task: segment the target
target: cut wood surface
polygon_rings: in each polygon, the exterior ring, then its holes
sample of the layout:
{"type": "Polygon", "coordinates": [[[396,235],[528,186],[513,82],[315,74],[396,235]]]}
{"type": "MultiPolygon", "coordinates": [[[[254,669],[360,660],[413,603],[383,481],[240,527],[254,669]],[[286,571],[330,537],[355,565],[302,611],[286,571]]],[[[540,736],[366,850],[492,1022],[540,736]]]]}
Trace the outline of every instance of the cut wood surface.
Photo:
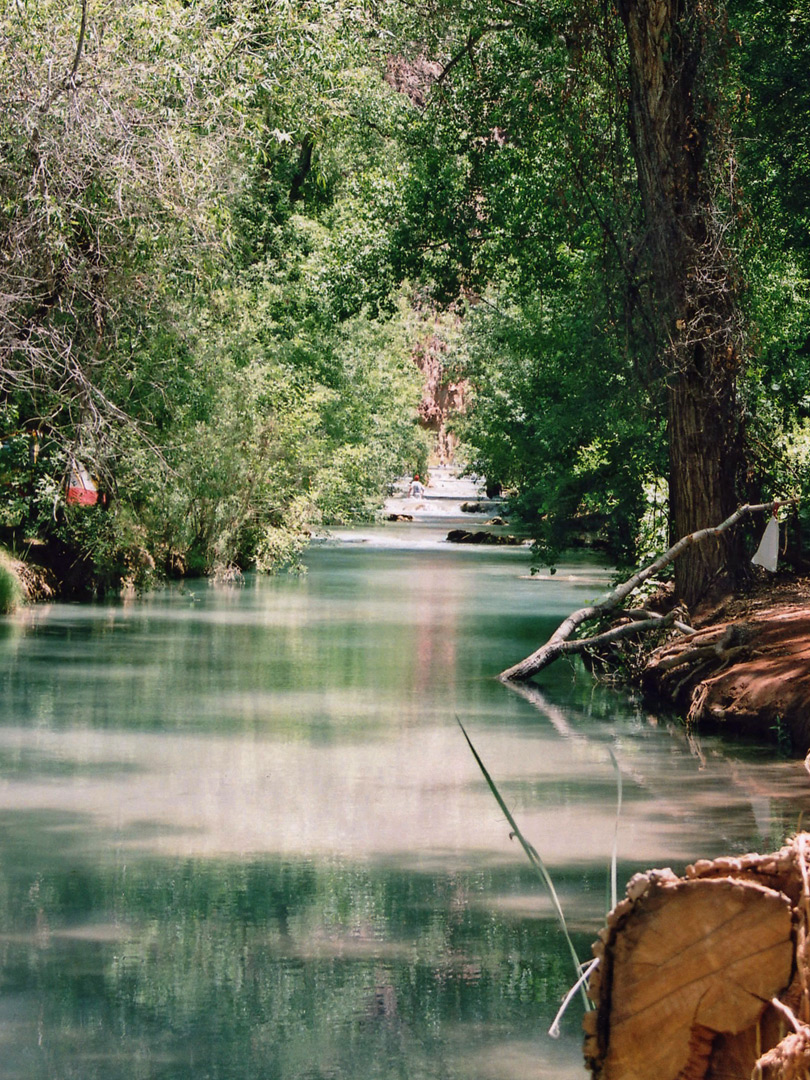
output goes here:
{"type": "Polygon", "coordinates": [[[810,959],[808,937],[810,836],[802,834],[777,854],[699,862],[678,879],[670,870],[650,871],[631,880],[627,897],[613,910],[594,950],[600,962],[588,990],[598,1008],[586,1017],[585,1058],[593,1076],[603,1080],[748,1080],[752,1076],[783,1080],[810,1075],[810,959]]]}

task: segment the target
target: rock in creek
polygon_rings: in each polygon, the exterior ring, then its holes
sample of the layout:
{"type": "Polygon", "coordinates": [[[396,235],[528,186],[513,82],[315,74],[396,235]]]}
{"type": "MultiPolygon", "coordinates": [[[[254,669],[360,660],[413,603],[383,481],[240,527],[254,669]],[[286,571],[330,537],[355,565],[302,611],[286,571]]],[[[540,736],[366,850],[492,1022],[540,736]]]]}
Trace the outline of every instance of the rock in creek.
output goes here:
{"type": "Polygon", "coordinates": [[[462,529],[453,529],[447,535],[447,542],[462,544],[497,545],[505,545],[518,546],[528,542],[523,539],[509,535],[498,535],[481,530],[475,531],[470,531],[462,529]]]}

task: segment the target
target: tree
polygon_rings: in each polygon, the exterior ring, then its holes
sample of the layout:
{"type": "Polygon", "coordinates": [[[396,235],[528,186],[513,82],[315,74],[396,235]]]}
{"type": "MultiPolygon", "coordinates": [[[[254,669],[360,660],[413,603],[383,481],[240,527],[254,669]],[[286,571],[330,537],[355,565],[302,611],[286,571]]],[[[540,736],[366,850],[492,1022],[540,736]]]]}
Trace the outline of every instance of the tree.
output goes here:
{"type": "Polygon", "coordinates": [[[660,474],[661,423],[648,316],[643,302],[649,289],[629,264],[626,241],[642,232],[632,181],[626,124],[621,124],[615,56],[617,23],[607,43],[600,27],[583,27],[579,10],[501,9],[502,20],[482,14],[476,26],[468,4],[469,23],[459,24],[456,10],[437,14],[411,51],[390,66],[415,105],[408,134],[412,148],[397,239],[400,265],[439,304],[463,296],[468,340],[455,362],[473,384],[473,408],[460,426],[476,469],[518,492],[512,501],[540,543],[544,558],[553,559],[581,526],[582,515],[608,522],[611,554],[624,560],[632,558],[645,503],[644,492],[660,474]],[[424,54],[443,58],[442,64],[426,62],[424,54]]]}
{"type": "MultiPolygon", "coordinates": [[[[439,36],[432,42],[443,62],[433,92],[434,109],[446,111],[466,136],[456,153],[464,153],[471,192],[456,219],[467,239],[458,243],[459,260],[482,268],[487,255],[516,244],[525,263],[520,279],[537,274],[540,294],[559,293],[559,248],[572,246],[597,271],[611,317],[602,320],[602,332],[612,324],[613,345],[628,352],[636,402],[650,402],[649,431],[655,431],[658,403],[665,410],[668,450],[670,531],[673,539],[726,518],[735,505],[744,431],[736,384],[746,356],[739,302],[740,280],[731,250],[735,221],[734,160],[723,96],[728,35],[723,4],[714,0],[622,0],[617,11],[588,1],[574,5],[548,4],[539,11],[508,2],[482,9],[472,2],[454,16],[441,6],[434,9],[439,36]],[[518,150],[541,197],[533,198],[523,177],[502,171],[498,190],[494,162],[506,163],[518,150]],[[465,225],[464,209],[473,206],[474,225],[465,225]],[[631,159],[636,173],[635,192],[629,185],[631,159]]],[[[713,548],[690,552],[676,569],[677,593],[690,604],[703,595],[722,569],[734,573],[734,550],[720,541],[713,548]]]]}
{"type": "Polygon", "coordinates": [[[83,433],[94,437],[131,419],[131,411],[122,405],[113,372],[128,368],[119,337],[140,320],[133,309],[155,309],[166,295],[192,284],[220,240],[220,209],[233,174],[225,167],[240,123],[222,81],[231,44],[210,23],[210,3],[111,4],[101,10],[63,0],[43,0],[36,4],[6,4],[0,17],[3,63],[0,69],[0,138],[4,150],[0,176],[0,233],[3,255],[0,265],[0,403],[16,405],[21,418],[74,446],[83,433]]]}
{"type": "Polygon", "coordinates": [[[75,4],[68,0],[0,7],[0,40],[7,61],[0,71],[0,238],[0,440],[3,470],[14,496],[0,514],[7,540],[38,534],[73,552],[67,562],[89,568],[97,585],[166,565],[206,572],[216,565],[273,564],[296,552],[308,520],[339,520],[373,511],[394,476],[427,454],[415,424],[419,384],[402,337],[408,318],[385,260],[386,224],[368,214],[369,193],[389,191],[397,162],[376,130],[400,99],[364,61],[365,47],[353,6],[267,0],[166,0],[160,3],[75,4]],[[74,457],[100,473],[115,496],[110,513],[74,513],[59,503],[61,483],[74,457]],[[27,432],[40,433],[31,469],[27,432]]]}
{"type": "MultiPolygon", "coordinates": [[[[630,80],[629,120],[646,226],[645,246],[651,271],[664,351],[663,358],[667,390],[671,533],[674,540],[726,518],[736,502],[742,442],[742,420],[737,398],[737,377],[744,359],[737,290],[728,242],[729,218],[721,202],[720,181],[733,182],[733,150],[718,141],[719,92],[712,82],[723,44],[724,29],[722,5],[712,2],[685,3],[678,0],[620,0],[619,12],[626,31],[630,80]]],[[[730,545],[719,542],[712,547],[694,548],[676,565],[676,591],[689,605],[701,598],[718,574],[735,562],[730,545]]],[[[733,205],[734,191],[724,193],[733,205]]]]}

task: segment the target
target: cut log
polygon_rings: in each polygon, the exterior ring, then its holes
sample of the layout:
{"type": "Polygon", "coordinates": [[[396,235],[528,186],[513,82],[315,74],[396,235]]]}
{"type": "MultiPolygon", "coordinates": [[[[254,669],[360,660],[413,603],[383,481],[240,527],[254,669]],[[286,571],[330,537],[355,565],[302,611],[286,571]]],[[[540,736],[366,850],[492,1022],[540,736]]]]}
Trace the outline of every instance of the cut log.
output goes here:
{"type": "Polygon", "coordinates": [[[769,999],[784,991],[790,980],[792,959],[790,903],[785,896],[762,886],[731,881],[654,881],[634,906],[612,948],[609,1034],[602,1063],[593,1074],[607,1080],[673,1080],[686,1076],[704,1077],[716,1034],[739,1034],[759,1022],[769,999]]]}
{"type": "Polygon", "coordinates": [[[753,1075],[775,1078],[805,1077],[810,1054],[810,1014],[807,918],[810,905],[806,856],[810,838],[803,833],[778,854],[698,863],[680,879],[667,869],[636,876],[628,887],[628,897],[613,910],[594,950],[600,962],[588,988],[597,1010],[586,1016],[585,1058],[594,1078],[604,1080],[748,1080],[753,1075]]]}

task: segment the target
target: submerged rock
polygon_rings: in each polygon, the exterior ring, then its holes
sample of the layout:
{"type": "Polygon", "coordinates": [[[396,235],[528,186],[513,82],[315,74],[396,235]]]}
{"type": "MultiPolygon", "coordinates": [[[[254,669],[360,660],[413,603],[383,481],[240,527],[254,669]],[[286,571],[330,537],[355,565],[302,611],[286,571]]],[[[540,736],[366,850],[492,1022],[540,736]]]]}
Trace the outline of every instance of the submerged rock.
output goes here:
{"type": "Polygon", "coordinates": [[[501,545],[520,546],[528,542],[523,539],[509,535],[498,535],[481,530],[475,531],[470,531],[462,529],[454,529],[449,532],[446,539],[451,543],[486,545],[501,545]]]}

